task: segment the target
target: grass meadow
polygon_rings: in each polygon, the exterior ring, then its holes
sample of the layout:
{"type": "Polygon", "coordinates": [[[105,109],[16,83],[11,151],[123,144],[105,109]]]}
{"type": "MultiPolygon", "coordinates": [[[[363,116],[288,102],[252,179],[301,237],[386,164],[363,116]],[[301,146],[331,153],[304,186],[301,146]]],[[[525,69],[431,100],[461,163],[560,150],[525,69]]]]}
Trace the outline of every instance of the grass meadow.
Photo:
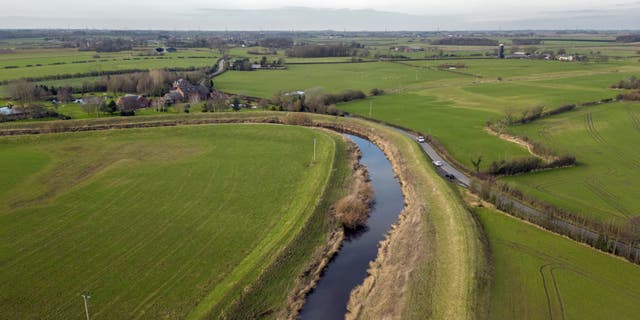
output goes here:
{"type": "MultiPolygon", "coordinates": [[[[0,138],[0,269],[1,315],[15,319],[71,319],[83,317],[81,293],[90,292],[91,317],[112,319],[125,318],[199,318],[212,310],[223,312],[241,295],[245,287],[255,282],[311,218],[330,176],[340,138],[304,128],[264,125],[220,125],[123,130],[0,138]],[[317,162],[312,162],[313,138],[318,139],[317,162]]],[[[276,283],[262,283],[258,288],[270,288],[280,294],[263,303],[265,309],[276,308],[306,258],[304,254],[272,278],[276,283]]],[[[304,239],[305,255],[321,242],[329,225],[315,221],[316,233],[304,239]]]]}
{"type": "Polygon", "coordinates": [[[527,193],[558,206],[581,214],[606,221],[621,222],[640,213],[640,150],[638,146],[640,135],[640,103],[615,103],[582,108],[576,111],[547,118],[525,125],[511,127],[510,130],[515,134],[528,137],[535,141],[540,141],[556,150],[568,152],[576,155],[579,164],[575,167],[529,174],[505,178],[508,182],[512,183],[527,193]]]}
{"type": "Polygon", "coordinates": [[[0,81],[17,79],[26,77],[31,78],[103,71],[112,71],[136,69],[144,70],[149,69],[199,67],[212,67],[217,59],[215,52],[189,50],[170,53],[163,56],[140,56],[142,52],[130,51],[111,53],[84,52],[68,49],[49,49],[47,50],[26,50],[8,54],[0,54],[0,81]]]}
{"type": "Polygon", "coordinates": [[[640,311],[640,267],[616,257],[602,253],[563,237],[548,232],[492,209],[477,208],[476,212],[488,236],[492,252],[494,275],[491,297],[490,312],[490,319],[635,319],[640,311]]]}

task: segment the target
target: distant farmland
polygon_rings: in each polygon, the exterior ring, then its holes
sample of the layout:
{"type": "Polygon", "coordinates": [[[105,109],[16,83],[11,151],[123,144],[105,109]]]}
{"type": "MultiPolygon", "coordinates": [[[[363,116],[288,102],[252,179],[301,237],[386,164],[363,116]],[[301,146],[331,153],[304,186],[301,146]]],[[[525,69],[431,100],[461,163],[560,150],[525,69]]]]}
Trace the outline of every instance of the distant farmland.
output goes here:
{"type": "MultiPolygon", "coordinates": [[[[92,317],[111,319],[136,318],[184,318],[198,306],[198,310],[221,312],[237,299],[244,287],[254,282],[311,217],[329,178],[337,148],[345,148],[339,138],[305,128],[263,125],[221,125],[59,134],[0,139],[0,269],[1,315],[14,319],[71,319],[83,314],[80,293],[89,292],[92,317]],[[317,162],[312,162],[312,139],[318,139],[317,162]]],[[[305,260],[304,256],[263,284],[271,286],[278,283],[267,308],[282,303],[287,287],[305,260]]],[[[317,246],[330,225],[320,222],[314,235],[296,246],[317,246]]]]}

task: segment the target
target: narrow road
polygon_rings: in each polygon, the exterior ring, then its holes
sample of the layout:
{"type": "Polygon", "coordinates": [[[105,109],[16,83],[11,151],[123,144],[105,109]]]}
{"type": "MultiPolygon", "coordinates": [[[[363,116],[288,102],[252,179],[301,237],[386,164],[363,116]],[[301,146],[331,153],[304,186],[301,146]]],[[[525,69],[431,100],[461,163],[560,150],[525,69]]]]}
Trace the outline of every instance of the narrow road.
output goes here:
{"type": "Polygon", "coordinates": [[[213,73],[208,76],[211,78],[213,78],[225,72],[226,71],[224,67],[225,67],[225,61],[222,57],[218,62],[218,66],[217,70],[213,73]]]}
{"type": "MultiPolygon", "coordinates": [[[[573,224],[557,218],[551,217],[536,209],[531,207],[526,204],[503,193],[495,193],[496,201],[504,207],[511,207],[523,214],[538,221],[547,219],[548,223],[562,230],[567,234],[573,235],[579,239],[584,239],[591,243],[596,243],[601,237],[601,235],[588,229],[573,224]]],[[[419,144],[427,156],[431,159],[432,162],[439,161],[443,164],[435,169],[444,177],[451,175],[456,178],[450,180],[466,188],[470,188],[471,179],[453,166],[437,153],[435,149],[427,141],[419,144]]],[[[631,249],[631,256],[640,257],[640,248],[636,247],[629,248],[627,244],[617,241],[611,241],[611,244],[616,246],[619,255],[623,255],[631,249]]],[[[397,131],[413,139],[417,143],[417,137],[407,131],[397,128],[393,128],[397,131]]]]}

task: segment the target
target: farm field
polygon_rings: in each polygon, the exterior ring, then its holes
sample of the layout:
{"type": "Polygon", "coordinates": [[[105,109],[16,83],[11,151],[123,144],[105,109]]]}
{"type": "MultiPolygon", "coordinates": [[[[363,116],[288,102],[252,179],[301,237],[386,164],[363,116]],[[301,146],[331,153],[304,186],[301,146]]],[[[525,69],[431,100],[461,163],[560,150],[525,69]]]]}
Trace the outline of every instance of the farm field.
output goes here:
{"type": "Polygon", "coordinates": [[[217,58],[213,52],[191,51],[180,51],[162,56],[141,56],[142,52],[129,51],[114,53],[107,53],[83,52],[67,50],[30,50],[7,54],[0,54],[0,81],[11,80],[22,78],[37,78],[60,75],[77,74],[100,71],[114,71],[136,69],[141,70],[167,68],[208,67],[214,65],[217,58]]]}
{"type": "Polygon", "coordinates": [[[558,206],[590,217],[606,221],[623,222],[640,213],[640,150],[638,146],[640,135],[640,103],[615,103],[589,107],[543,119],[526,125],[516,126],[509,128],[514,134],[528,137],[534,141],[540,141],[557,150],[574,154],[577,158],[579,164],[573,168],[548,171],[504,178],[504,180],[512,183],[527,193],[558,206]]]}
{"type": "Polygon", "coordinates": [[[450,154],[464,165],[471,167],[470,159],[483,155],[482,169],[488,166],[491,162],[516,156],[527,156],[526,150],[512,143],[507,142],[483,132],[486,119],[497,116],[495,112],[485,110],[470,108],[445,100],[413,93],[402,93],[379,96],[369,101],[364,100],[349,103],[339,106],[344,110],[351,113],[369,116],[369,110],[372,110],[371,117],[419,131],[423,133],[432,135],[440,141],[450,154]]]}
{"type": "Polygon", "coordinates": [[[279,70],[247,72],[228,72],[217,78],[216,86],[219,90],[264,98],[270,98],[279,90],[291,91],[298,90],[303,90],[316,87],[322,87],[328,92],[337,92],[348,89],[361,90],[367,92],[372,88],[399,89],[413,84],[417,84],[427,81],[435,81],[459,77],[458,75],[429,70],[420,70],[400,64],[388,62],[373,62],[369,63],[333,64],[307,65],[291,65],[288,70],[279,70]]]}
{"type": "MultiPolygon", "coordinates": [[[[219,125],[122,130],[0,138],[0,243],[1,293],[0,314],[9,318],[31,319],[76,318],[82,308],[81,292],[89,292],[92,318],[171,318],[200,317],[212,310],[219,314],[232,305],[246,286],[255,282],[262,272],[294,238],[310,219],[315,220],[315,231],[297,246],[305,248],[307,254],[323,241],[328,224],[313,214],[333,169],[344,155],[342,139],[317,131],[297,127],[262,125],[219,125]],[[318,138],[317,162],[311,163],[313,149],[310,142],[318,138]]],[[[283,302],[286,289],[306,259],[303,254],[261,285],[275,292],[263,307],[270,310],[283,302]]],[[[340,190],[340,185],[332,184],[333,189],[340,190]]]]}
{"type": "Polygon", "coordinates": [[[490,318],[495,320],[506,319],[634,319],[640,311],[640,267],[618,258],[594,250],[588,247],[548,232],[492,209],[478,207],[476,211],[487,235],[492,249],[494,274],[490,308],[490,318]]]}

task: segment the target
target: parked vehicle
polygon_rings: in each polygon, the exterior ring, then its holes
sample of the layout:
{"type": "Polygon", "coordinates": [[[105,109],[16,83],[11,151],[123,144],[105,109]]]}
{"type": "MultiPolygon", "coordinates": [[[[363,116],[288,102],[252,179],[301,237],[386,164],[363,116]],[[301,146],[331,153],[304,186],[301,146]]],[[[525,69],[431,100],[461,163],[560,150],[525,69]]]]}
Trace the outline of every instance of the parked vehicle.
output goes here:
{"type": "Polygon", "coordinates": [[[423,136],[419,136],[418,135],[417,140],[419,143],[423,143],[425,142],[425,138],[423,136]]]}

